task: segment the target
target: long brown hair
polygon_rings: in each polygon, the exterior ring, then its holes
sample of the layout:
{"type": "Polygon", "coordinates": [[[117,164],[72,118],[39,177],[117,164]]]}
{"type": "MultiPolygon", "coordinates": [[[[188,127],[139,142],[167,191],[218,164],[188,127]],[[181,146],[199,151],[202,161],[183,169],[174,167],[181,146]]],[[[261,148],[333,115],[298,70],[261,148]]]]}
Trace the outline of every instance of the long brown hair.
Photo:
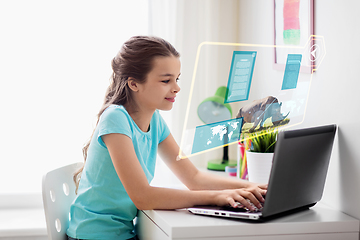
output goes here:
{"type": "MultiPolygon", "coordinates": [[[[163,57],[172,56],[179,57],[180,55],[171,44],[163,39],[157,37],[143,36],[134,36],[124,43],[121,49],[112,61],[112,66],[113,72],[110,80],[110,84],[106,91],[104,102],[97,116],[97,125],[100,117],[107,107],[113,104],[119,105],[123,105],[132,101],[130,90],[126,82],[130,76],[140,83],[144,83],[148,74],[152,69],[153,65],[153,61],[155,57],[163,57]]],[[[92,136],[82,150],[84,159],[84,164],[79,170],[75,172],[73,178],[76,185],[76,193],[78,188],[82,172],[86,163],[88,149],[91,141],[92,136]]]]}

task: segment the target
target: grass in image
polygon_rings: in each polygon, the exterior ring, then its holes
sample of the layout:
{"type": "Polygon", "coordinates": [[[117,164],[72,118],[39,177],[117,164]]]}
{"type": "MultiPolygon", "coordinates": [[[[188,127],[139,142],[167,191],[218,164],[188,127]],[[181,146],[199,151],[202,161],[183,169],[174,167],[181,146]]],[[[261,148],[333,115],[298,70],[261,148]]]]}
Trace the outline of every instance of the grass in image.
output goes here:
{"type": "Polygon", "coordinates": [[[267,153],[273,153],[275,148],[276,142],[277,141],[278,129],[271,128],[267,128],[267,129],[251,133],[248,136],[251,141],[251,146],[249,150],[252,152],[267,153]]]}

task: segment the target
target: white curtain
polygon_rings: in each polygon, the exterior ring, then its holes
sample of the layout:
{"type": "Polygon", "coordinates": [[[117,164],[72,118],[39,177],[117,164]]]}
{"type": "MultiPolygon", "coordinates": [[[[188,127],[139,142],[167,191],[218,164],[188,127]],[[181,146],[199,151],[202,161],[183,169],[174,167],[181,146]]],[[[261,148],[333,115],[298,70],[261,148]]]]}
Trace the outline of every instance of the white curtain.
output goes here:
{"type": "MultiPolygon", "coordinates": [[[[186,110],[188,105],[190,86],[193,76],[196,54],[199,46],[203,41],[236,43],[239,37],[238,24],[239,0],[149,0],[150,18],[150,34],[165,38],[173,44],[180,53],[182,65],[180,83],[181,90],[178,96],[173,109],[169,112],[162,112],[176,140],[180,144],[182,136],[186,110]]],[[[221,50],[217,49],[217,55],[212,55],[205,59],[206,63],[201,63],[201,67],[205,68],[203,75],[197,76],[196,81],[203,81],[203,86],[201,90],[193,93],[191,104],[196,104],[207,97],[214,95],[216,88],[226,79],[218,79],[214,76],[209,76],[217,69],[219,65],[226,65],[225,68],[230,66],[226,59],[221,59],[221,50]],[[211,68],[211,73],[206,74],[207,68],[211,68]]],[[[204,154],[194,157],[194,163],[200,167],[204,167],[210,155],[214,158],[214,154],[222,158],[222,150],[218,151],[213,151],[208,154],[204,154]]],[[[197,115],[190,115],[188,121],[199,121],[197,115]]]]}
{"type": "Polygon", "coordinates": [[[20,0],[16,1],[0,1],[0,27],[1,31],[0,58],[1,67],[0,76],[0,107],[1,111],[0,126],[1,131],[0,146],[0,207],[11,207],[36,205],[41,206],[41,181],[43,173],[70,163],[83,161],[81,149],[90,136],[111,75],[111,60],[119,50],[123,42],[133,35],[148,35],[148,13],[147,0],[120,1],[116,0],[97,1],[77,0],[50,1],[44,0],[20,0]]]}

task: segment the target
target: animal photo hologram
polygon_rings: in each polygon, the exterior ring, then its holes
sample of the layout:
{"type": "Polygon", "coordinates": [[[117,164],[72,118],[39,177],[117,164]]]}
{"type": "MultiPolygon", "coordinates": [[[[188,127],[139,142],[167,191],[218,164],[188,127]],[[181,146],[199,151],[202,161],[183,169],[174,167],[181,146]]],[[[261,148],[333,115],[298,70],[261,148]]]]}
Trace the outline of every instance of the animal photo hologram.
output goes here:
{"type": "Polygon", "coordinates": [[[249,104],[240,108],[235,118],[243,118],[244,123],[252,124],[251,128],[245,127],[249,125],[244,125],[243,132],[253,132],[258,126],[258,130],[263,130],[265,122],[268,118],[272,122],[272,126],[276,127],[282,125],[289,123],[290,119],[285,120],[290,113],[289,111],[286,115],[281,113],[281,107],[282,103],[279,103],[277,97],[269,96],[262,99],[256,100],[249,104]]]}

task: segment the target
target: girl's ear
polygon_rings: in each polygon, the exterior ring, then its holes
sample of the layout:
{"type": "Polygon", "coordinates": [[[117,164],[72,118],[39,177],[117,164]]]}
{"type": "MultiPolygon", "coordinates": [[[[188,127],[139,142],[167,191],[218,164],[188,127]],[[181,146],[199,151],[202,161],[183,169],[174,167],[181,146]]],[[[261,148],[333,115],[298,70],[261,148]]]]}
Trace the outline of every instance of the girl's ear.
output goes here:
{"type": "Polygon", "coordinates": [[[127,81],[128,86],[132,91],[136,92],[140,89],[138,89],[138,84],[135,80],[134,78],[130,77],[129,77],[127,81]]]}

